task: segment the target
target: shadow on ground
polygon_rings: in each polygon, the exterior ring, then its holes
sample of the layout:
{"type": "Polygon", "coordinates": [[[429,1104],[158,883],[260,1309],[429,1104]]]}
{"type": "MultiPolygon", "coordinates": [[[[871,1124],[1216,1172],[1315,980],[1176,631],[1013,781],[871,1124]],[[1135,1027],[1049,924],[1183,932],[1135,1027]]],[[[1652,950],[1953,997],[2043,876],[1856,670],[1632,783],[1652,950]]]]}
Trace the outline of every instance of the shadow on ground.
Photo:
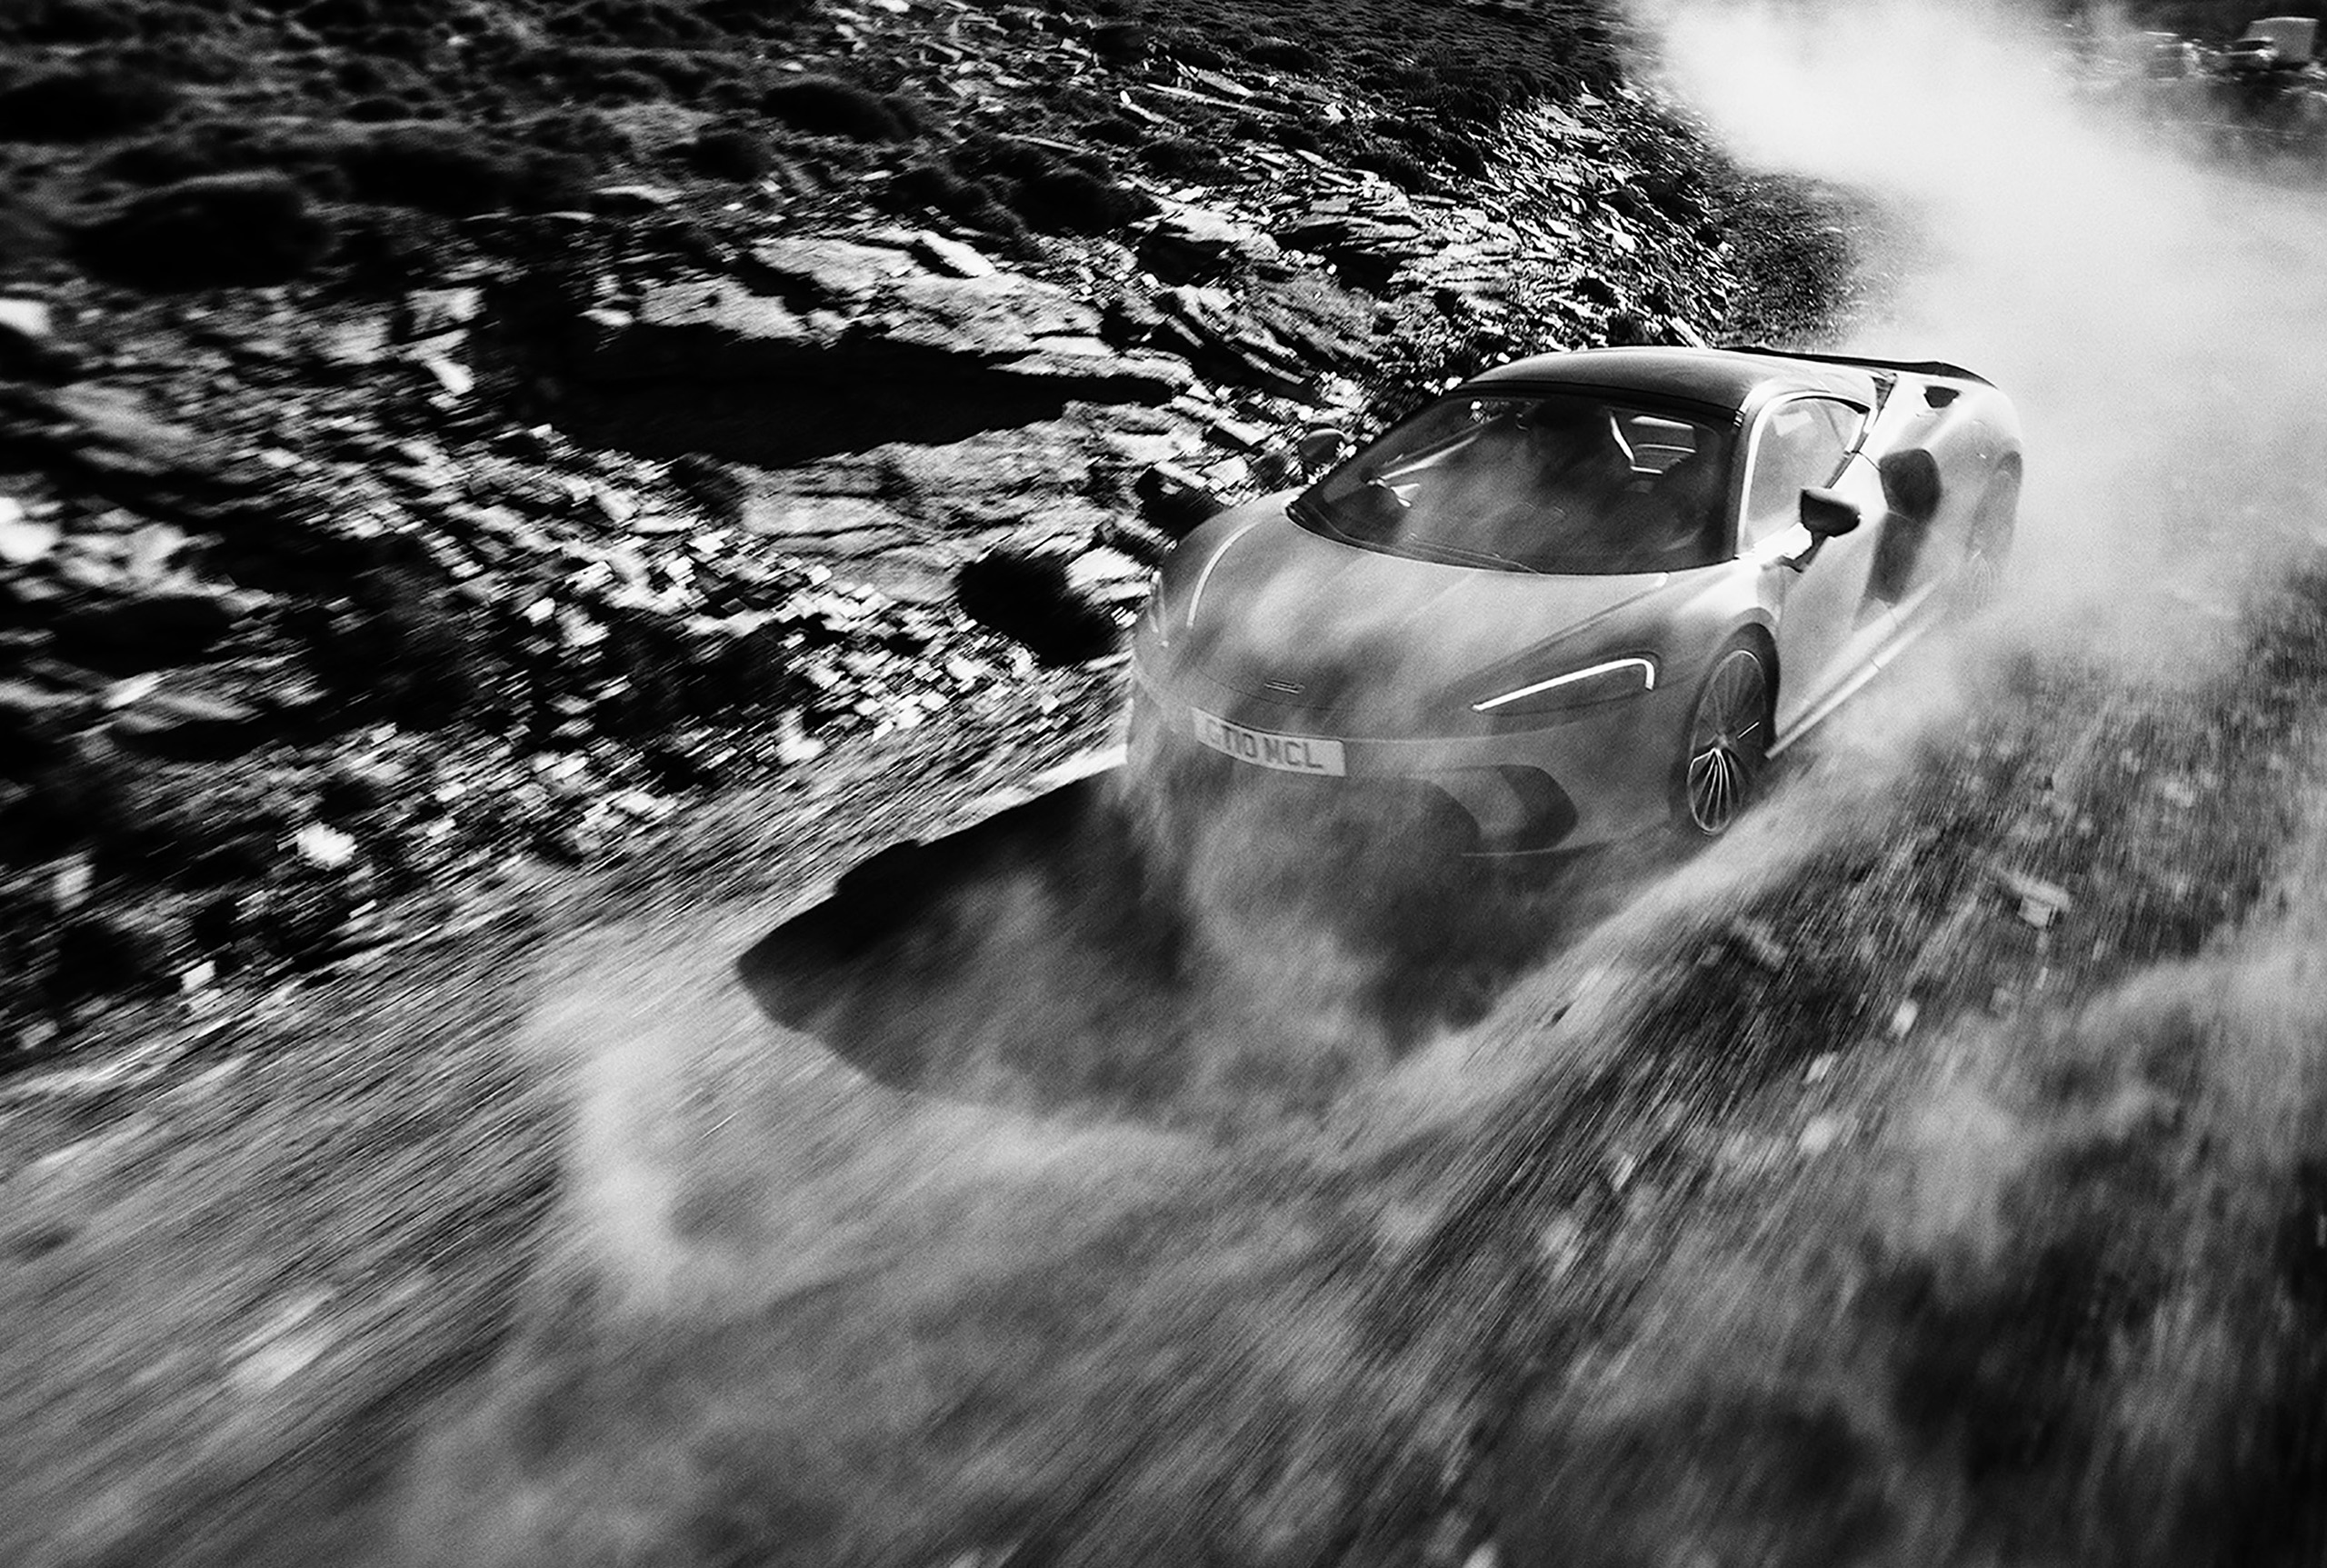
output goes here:
{"type": "Polygon", "coordinates": [[[789,918],[742,957],[737,967],[755,1001],[777,1024],[811,1034],[874,1078],[897,1087],[1050,1111],[1076,1110],[1183,1123],[1315,1110],[1443,1031],[1476,1021],[1513,982],[1588,927],[1640,871],[1644,852],[1580,854],[1514,867],[1426,854],[1382,824],[1279,820],[1165,866],[1105,774],[1071,784],[937,840],[891,846],[855,865],[825,901],[789,918]]]}

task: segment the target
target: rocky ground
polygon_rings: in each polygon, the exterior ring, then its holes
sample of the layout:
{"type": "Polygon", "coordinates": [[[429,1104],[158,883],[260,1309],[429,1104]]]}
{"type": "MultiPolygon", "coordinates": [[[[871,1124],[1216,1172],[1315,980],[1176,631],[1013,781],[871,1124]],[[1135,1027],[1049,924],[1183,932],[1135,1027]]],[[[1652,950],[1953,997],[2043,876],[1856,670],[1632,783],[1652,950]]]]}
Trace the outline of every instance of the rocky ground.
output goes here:
{"type": "Polygon", "coordinates": [[[9,1429],[76,1429],[9,1483],[10,1555],[236,1555],[290,1486],[361,1486],[421,1398],[508,1332],[554,1192],[554,1091],[489,1042],[530,1005],[504,979],[550,933],[614,912],[785,888],[1104,734],[1116,700],[1107,660],[1160,547],[1223,501],[1299,475],[1323,426],[1351,432],[1463,370],[1530,346],[1802,331],[1833,295],[1762,283],[1843,275],[1833,214],[1797,185],[1747,177],[1619,76],[1605,18],[1572,7],[1383,10],[1380,32],[1321,26],[1317,7],[1253,6],[1237,26],[1166,5],[533,4],[139,5],[55,0],[0,16],[0,1025],[13,1179],[42,1188],[11,1253],[84,1278],[35,1282],[15,1343],[39,1364],[9,1429]],[[277,1277],[329,1274],[292,1317],[394,1279],[328,1398],[224,1423],[215,1357],[245,1341],[275,1368],[277,1277]],[[98,1149],[134,1154],[170,1243],[76,1183],[98,1149]],[[464,1198],[417,1175],[459,1148],[464,1198]],[[129,1337],[82,1338],[92,1310],[129,1337]]]}
{"type": "Polygon", "coordinates": [[[1688,119],[1626,80],[1635,40],[1580,5],[1171,5],[175,4],[52,0],[10,12],[0,329],[0,762],[11,1073],[0,1084],[0,1558],[30,1563],[1833,1563],[2288,1564],[2321,1560],[2322,1201],[2316,964],[2326,624],[2308,489],[2238,445],[2136,475],[2178,543],[2122,617],[2170,660],[2028,631],[1925,651],[1716,853],[1686,864],[1627,854],[1543,882],[1433,891],[1458,952],[1383,941],[1363,883],[1265,853],[1227,864],[1196,931],[1154,933],[1048,818],[1033,866],[921,889],[942,937],[833,965],[815,1037],[775,1026],[734,982],[734,958],[874,849],[957,830],[1111,732],[1116,632],[1171,534],[1480,360],[1543,345],[1797,335],[1885,292],[1885,208],[1733,168],[1688,119]]]}
{"type": "Polygon", "coordinates": [[[128,1007],[144,1024],[427,931],[459,891],[531,860],[593,864],[639,841],[686,802],[928,715],[1033,667],[1104,657],[1167,538],[1226,499],[1292,479],[1329,441],[1468,367],[1537,345],[1796,332],[1827,308],[1843,255],[1828,213],[1796,186],[1746,178],[1618,76],[1608,23],[1567,6],[1383,9],[1380,32],[1336,27],[1289,0],[1227,26],[1156,5],[494,4],[142,5],[58,0],[13,10],[1,97],[0,720],[5,1048],[16,1064],[82,1050],[128,1007]]]}

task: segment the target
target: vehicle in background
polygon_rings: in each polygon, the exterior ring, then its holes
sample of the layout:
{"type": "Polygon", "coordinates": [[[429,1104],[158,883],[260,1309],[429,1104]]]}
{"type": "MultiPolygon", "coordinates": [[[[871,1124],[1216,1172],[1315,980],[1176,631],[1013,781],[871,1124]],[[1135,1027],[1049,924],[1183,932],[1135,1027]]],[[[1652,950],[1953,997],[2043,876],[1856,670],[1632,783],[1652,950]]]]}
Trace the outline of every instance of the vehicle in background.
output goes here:
{"type": "Polygon", "coordinates": [[[2241,75],[2301,72],[2319,75],[2315,53],[2319,23],[2314,18],[2297,16],[2274,16],[2254,20],[2222,54],[2219,62],[2223,70],[2241,75]]]}

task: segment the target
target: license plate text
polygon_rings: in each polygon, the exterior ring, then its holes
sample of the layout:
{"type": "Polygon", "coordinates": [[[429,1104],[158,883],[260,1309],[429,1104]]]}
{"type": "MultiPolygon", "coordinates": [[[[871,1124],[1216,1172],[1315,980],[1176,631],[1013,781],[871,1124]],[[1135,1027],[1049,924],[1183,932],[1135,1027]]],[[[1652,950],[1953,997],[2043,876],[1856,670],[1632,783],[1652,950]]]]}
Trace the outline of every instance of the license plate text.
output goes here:
{"type": "Polygon", "coordinates": [[[1197,709],[1193,713],[1195,738],[1203,745],[1246,763],[1280,771],[1330,776],[1344,776],[1346,770],[1343,743],[1319,737],[1276,734],[1239,726],[1197,709]]]}

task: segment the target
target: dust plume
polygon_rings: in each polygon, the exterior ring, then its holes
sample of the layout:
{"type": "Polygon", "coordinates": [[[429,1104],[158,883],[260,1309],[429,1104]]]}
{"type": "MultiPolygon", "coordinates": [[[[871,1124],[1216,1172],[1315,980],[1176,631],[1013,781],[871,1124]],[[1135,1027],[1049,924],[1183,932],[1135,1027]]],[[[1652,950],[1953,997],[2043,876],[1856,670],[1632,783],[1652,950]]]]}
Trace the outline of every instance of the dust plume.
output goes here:
{"type": "Polygon", "coordinates": [[[1740,1131],[1717,1149],[1696,1202],[1733,1223],[1683,1227],[1658,1267],[1621,1359],[1574,1369],[1532,1396],[1503,1465],[1507,1540],[1521,1560],[2312,1563],[2324,1549],[2320,1171],[2327,1143],[2327,1023],[2317,987],[2327,764],[2312,688],[2321,664],[2322,440],[2308,393],[2327,324],[2302,277],[2322,252],[2315,187],[2193,152],[2203,126],[2141,123],[2145,98],[2091,93],[2092,51],[2024,11],[1881,5],[1643,7],[1676,88],[1707,114],[1743,159],[1881,195],[1914,252],[1899,294],[1849,345],[1866,354],[1954,359],[1994,378],[2016,398],[2028,428],[2029,475],[2016,592],[1982,634],[1888,693],[1898,706],[1942,697],[1944,724],[1881,714],[1845,726],[1845,755],[1893,753],[1892,850],[1859,859],[1866,887],[1977,822],[1982,849],[1956,873],[1849,901],[1873,942],[1922,929],[1911,964],[1867,973],[1912,1051],[1880,1049],[1867,1017],[1813,1063],[1798,1109],[1764,1140],[1740,1131]],[[1808,1154],[1802,1174],[1742,1222],[1730,1199],[1808,1154]]]}
{"type": "Polygon", "coordinates": [[[2160,669],[2216,649],[2241,583],[2315,544],[2315,479],[2327,441],[2310,408],[2319,355],[2327,346],[2327,300],[2302,283],[2327,242],[2327,215],[2312,185],[2291,184],[2228,159],[2202,159],[2206,109],[2122,82],[2105,88],[2106,19],[2072,31],[2035,5],[1810,3],[1636,6],[1657,43],[1670,84],[1748,164],[1843,184],[1888,201],[1896,217],[1901,287],[1850,334],[1850,351],[1958,362],[1998,382],[2022,411],[2030,457],[2010,625],[2029,642],[2107,650],[2160,669]]]}
{"type": "MultiPolygon", "coordinates": [[[[2327,584],[2306,579],[2279,612],[2255,608],[2314,541],[2319,442],[2303,412],[2327,318],[2287,284],[2327,236],[2302,194],[2185,157],[2070,90],[2053,35],[2003,11],[1860,5],[1654,8],[1670,80],[1750,161],[1870,189],[1892,203],[1915,263],[1852,347],[1965,363],[2014,395],[2031,457],[2017,589],[1969,654],[1888,695],[1731,839],[1686,865],[1643,864],[1590,898],[1430,912],[1537,934],[1504,954],[1498,1000],[1412,1050],[1346,1005],[1351,989],[1404,961],[1366,921],[1311,919],[1353,880],[1281,854],[1266,822],[1226,820],[1192,854],[1193,926],[1157,965],[1197,978],[1197,1005],[1173,1017],[1198,1099],[1263,1114],[1175,1119],[1132,1098],[1061,1106],[995,1091],[1000,1068],[1140,1045],[1137,986],[1108,991],[1114,955],[1053,939],[1090,892],[1004,867],[957,915],[962,952],[996,962],[984,1006],[1004,1022],[944,1094],[921,1093],[764,1020],[724,971],[734,933],[616,934],[537,1030],[576,1084],[567,1242],[524,1340],[411,1469],[382,1555],[412,1563],[1460,1563],[1491,1542],[1503,1563],[2300,1563],[2317,1537],[2327,1153],[2315,960],[2327,861],[2315,682],[2327,653],[2327,584]]],[[[895,1039],[944,1022],[904,1011],[882,1023],[895,1039]]],[[[874,945],[868,973],[914,954],[874,945]]]]}

